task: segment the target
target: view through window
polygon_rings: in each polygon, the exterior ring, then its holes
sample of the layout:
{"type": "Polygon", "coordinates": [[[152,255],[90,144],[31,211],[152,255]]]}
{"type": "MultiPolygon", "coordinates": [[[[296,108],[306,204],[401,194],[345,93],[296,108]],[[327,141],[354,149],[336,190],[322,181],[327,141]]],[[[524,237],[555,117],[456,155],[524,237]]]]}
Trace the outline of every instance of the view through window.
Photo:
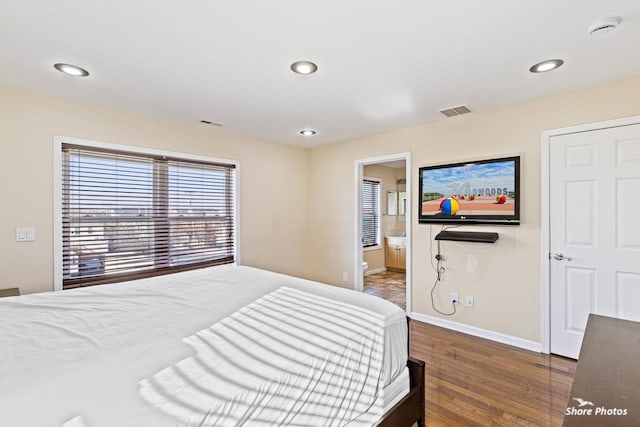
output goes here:
{"type": "Polygon", "coordinates": [[[234,261],[234,189],[235,169],[233,165],[193,161],[63,144],[62,214],[63,224],[63,287],[68,288],[130,279],[234,261]]]}
{"type": "Polygon", "coordinates": [[[380,244],[380,182],[369,179],[364,179],[362,186],[362,239],[363,247],[375,246],[380,244]]]}

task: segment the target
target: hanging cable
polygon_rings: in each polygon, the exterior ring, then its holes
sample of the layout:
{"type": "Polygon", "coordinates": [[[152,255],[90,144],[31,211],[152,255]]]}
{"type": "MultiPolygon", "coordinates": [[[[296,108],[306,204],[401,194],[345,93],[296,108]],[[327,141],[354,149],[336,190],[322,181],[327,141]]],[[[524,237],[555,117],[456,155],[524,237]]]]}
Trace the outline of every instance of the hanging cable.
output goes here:
{"type": "MultiPolygon", "coordinates": [[[[430,255],[430,259],[432,267],[436,273],[436,278],[430,292],[431,298],[431,303],[433,310],[442,315],[449,316],[456,314],[456,304],[452,303],[453,311],[449,313],[443,312],[436,308],[435,303],[434,297],[434,293],[437,287],[438,283],[442,280],[442,276],[446,270],[442,264],[443,259],[441,254],[440,241],[437,241],[437,253],[435,257],[434,257],[433,252],[433,247],[432,228],[430,224],[429,234],[430,236],[430,247],[429,251],[430,255]],[[434,259],[437,261],[434,266],[434,259]]],[[[440,231],[444,231],[449,229],[459,227],[459,225],[452,226],[446,227],[443,225],[440,231]]]]}

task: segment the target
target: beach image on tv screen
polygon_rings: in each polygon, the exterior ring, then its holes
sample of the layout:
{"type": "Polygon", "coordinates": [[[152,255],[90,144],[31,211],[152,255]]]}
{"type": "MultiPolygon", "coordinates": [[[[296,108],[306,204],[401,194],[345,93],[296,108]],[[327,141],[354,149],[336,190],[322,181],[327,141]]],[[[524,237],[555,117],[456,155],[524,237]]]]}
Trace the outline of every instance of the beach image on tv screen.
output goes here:
{"type": "Polygon", "coordinates": [[[422,179],[421,209],[424,216],[446,216],[441,211],[440,206],[443,200],[453,196],[459,206],[455,216],[472,215],[515,215],[515,162],[511,160],[501,162],[461,165],[423,170],[422,179]]]}

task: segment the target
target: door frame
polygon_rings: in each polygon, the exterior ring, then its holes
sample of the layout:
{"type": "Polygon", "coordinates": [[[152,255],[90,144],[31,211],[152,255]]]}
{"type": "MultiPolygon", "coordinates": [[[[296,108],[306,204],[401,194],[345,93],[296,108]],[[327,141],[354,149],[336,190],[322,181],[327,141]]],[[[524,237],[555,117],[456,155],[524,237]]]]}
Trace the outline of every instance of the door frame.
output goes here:
{"type": "Polygon", "coordinates": [[[369,165],[401,160],[405,160],[405,172],[407,199],[407,203],[405,216],[406,238],[406,313],[411,313],[411,285],[412,281],[411,254],[411,227],[413,215],[412,200],[411,171],[411,152],[400,153],[360,159],[355,161],[354,187],[354,258],[355,262],[354,269],[354,290],[363,292],[363,267],[362,232],[361,197],[363,173],[364,166],[369,165]]]}
{"type": "Polygon", "coordinates": [[[541,327],[542,353],[550,353],[551,328],[550,273],[550,258],[551,254],[550,241],[550,217],[551,213],[549,200],[550,188],[550,172],[549,161],[551,138],[562,135],[586,132],[631,125],[640,124],[640,116],[632,116],[621,118],[589,123],[554,129],[546,130],[541,133],[541,214],[541,274],[542,306],[541,327]]]}

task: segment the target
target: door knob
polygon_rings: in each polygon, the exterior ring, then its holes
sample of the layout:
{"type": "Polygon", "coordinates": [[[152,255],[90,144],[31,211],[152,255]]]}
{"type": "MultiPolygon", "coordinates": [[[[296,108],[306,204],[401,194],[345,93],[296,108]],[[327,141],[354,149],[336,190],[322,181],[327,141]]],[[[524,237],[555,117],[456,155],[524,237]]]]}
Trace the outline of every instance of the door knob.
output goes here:
{"type": "Polygon", "coordinates": [[[560,261],[564,260],[571,261],[571,259],[570,257],[566,257],[561,253],[555,253],[553,257],[556,260],[560,261]]]}

